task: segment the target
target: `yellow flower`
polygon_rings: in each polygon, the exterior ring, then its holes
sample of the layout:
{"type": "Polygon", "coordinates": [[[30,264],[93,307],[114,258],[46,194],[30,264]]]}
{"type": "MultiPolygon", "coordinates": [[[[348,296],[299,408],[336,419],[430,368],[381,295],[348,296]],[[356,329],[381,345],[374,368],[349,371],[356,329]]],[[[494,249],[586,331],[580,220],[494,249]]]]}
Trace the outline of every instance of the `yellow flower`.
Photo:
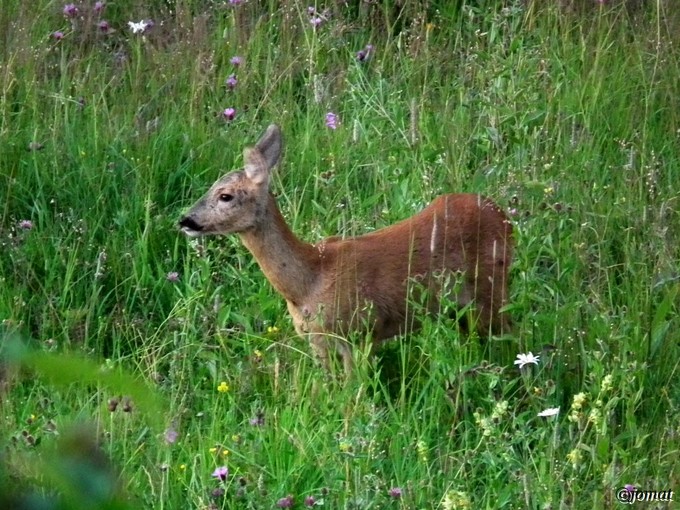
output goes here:
{"type": "Polygon", "coordinates": [[[509,405],[507,401],[500,401],[502,402],[497,402],[492,413],[491,419],[495,422],[499,422],[507,413],[509,405]]]}
{"type": "Polygon", "coordinates": [[[181,464],[179,467],[180,470],[182,471],[186,470],[186,464],[181,464]]]}
{"type": "Polygon", "coordinates": [[[580,411],[572,410],[568,416],[568,420],[571,422],[576,423],[580,422],[583,417],[583,415],[580,411]]]}
{"type": "Polygon", "coordinates": [[[465,492],[454,490],[450,490],[452,491],[447,492],[443,499],[441,503],[441,507],[445,510],[469,510],[472,506],[469,496],[465,492]]]}
{"type": "Polygon", "coordinates": [[[211,454],[215,454],[216,453],[218,449],[215,447],[213,447],[209,449],[209,451],[211,454]]]}
{"type": "Polygon", "coordinates": [[[416,444],[416,448],[419,456],[422,462],[427,462],[428,460],[428,447],[424,440],[419,440],[416,444]]]}
{"type": "Polygon", "coordinates": [[[223,381],[218,385],[217,390],[217,391],[221,393],[225,393],[229,391],[229,385],[224,381],[223,381]]]}
{"type": "Polygon", "coordinates": [[[241,437],[239,434],[235,434],[231,436],[231,440],[235,443],[240,443],[242,438],[241,437]]]}
{"type": "Polygon", "coordinates": [[[473,413],[476,423],[482,430],[483,436],[488,437],[492,435],[493,429],[493,423],[491,419],[487,417],[484,417],[477,411],[473,413]]]}
{"type": "Polygon", "coordinates": [[[613,377],[610,373],[604,377],[602,382],[601,385],[601,392],[607,392],[613,389],[613,377]]]}
{"type": "Polygon", "coordinates": [[[345,439],[344,439],[339,442],[339,450],[344,453],[348,453],[352,450],[352,446],[351,442],[345,439]]]}
{"type": "Polygon", "coordinates": [[[587,398],[585,393],[582,392],[575,395],[574,394],[572,405],[572,410],[576,411],[581,410],[587,398]]]}
{"type": "Polygon", "coordinates": [[[268,326],[267,329],[267,334],[273,335],[279,332],[279,328],[275,326],[268,326]]]}
{"type": "Polygon", "coordinates": [[[223,449],[221,453],[222,456],[228,456],[230,453],[230,451],[226,449],[223,449]]]}
{"type": "Polygon", "coordinates": [[[493,430],[493,426],[492,421],[487,417],[485,417],[480,420],[479,424],[482,430],[483,436],[487,437],[492,435],[493,430]]]}
{"type": "Polygon", "coordinates": [[[602,418],[602,414],[600,410],[600,409],[595,408],[590,411],[588,418],[588,421],[596,426],[600,424],[602,418]]]}
{"type": "Polygon", "coordinates": [[[581,449],[576,448],[574,449],[568,453],[566,457],[568,462],[572,464],[573,468],[576,468],[581,462],[582,458],[582,454],[580,450],[581,449]]]}

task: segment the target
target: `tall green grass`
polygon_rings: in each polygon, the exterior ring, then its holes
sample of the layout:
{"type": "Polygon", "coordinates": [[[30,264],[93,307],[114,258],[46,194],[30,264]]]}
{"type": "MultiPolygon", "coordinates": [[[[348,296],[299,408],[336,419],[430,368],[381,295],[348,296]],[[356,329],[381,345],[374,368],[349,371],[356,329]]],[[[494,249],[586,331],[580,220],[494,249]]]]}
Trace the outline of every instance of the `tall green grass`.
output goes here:
{"type": "MultiPolygon", "coordinates": [[[[121,475],[113,508],[153,508],[273,508],[290,494],[297,509],[311,496],[329,508],[609,508],[617,506],[615,490],[627,484],[658,490],[678,487],[678,304],[680,300],[680,67],[676,36],[680,23],[669,2],[649,2],[635,9],[616,2],[595,3],[577,13],[541,2],[370,3],[313,5],[324,21],[314,29],[306,3],[293,2],[117,2],[95,14],[92,1],[78,4],[78,16],[66,18],[59,3],[10,1],[0,14],[0,335],[20,335],[38,352],[49,352],[53,370],[76,356],[154,387],[166,410],[151,423],[142,418],[151,411],[91,373],[56,387],[32,368],[16,372],[7,358],[2,398],[3,485],[49,498],[80,486],[45,470],[41,461],[66,436],[56,460],[88,441],[74,422],[94,423],[93,436],[121,475]],[[287,147],[273,187],[291,228],[311,243],[329,235],[359,235],[412,215],[440,193],[470,191],[492,196],[512,217],[517,245],[511,289],[512,334],[481,345],[476,338],[461,337],[445,316],[426,318],[422,332],[395,341],[375,360],[360,360],[355,378],[328,377],[315,363],[308,346],[295,335],[283,304],[237,239],[186,240],[174,227],[179,216],[222,172],[239,167],[242,152],[270,122],[281,124],[287,147]],[[540,353],[540,364],[519,369],[512,363],[518,352],[540,353]],[[127,21],[155,20],[145,34],[132,34],[127,21]],[[230,468],[224,483],[210,477],[215,467],[230,468]],[[327,111],[339,115],[337,130],[324,125],[327,111]],[[375,48],[363,62],[355,54],[369,43],[375,48]],[[556,418],[537,417],[541,410],[558,407],[556,418]],[[168,443],[159,420],[179,437],[168,443]],[[231,73],[239,80],[233,91],[224,84],[231,73]],[[222,111],[235,107],[235,120],[225,121],[222,111]]],[[[64,499],[63,508],[77,508],[78,498],[64,499]]]]}

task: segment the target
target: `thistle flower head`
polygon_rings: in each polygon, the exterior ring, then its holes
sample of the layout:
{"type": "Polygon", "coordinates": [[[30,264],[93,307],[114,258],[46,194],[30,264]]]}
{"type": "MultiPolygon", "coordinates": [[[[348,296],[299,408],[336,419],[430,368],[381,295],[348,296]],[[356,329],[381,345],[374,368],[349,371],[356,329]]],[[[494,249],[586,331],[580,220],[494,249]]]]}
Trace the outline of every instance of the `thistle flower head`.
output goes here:
{"type": "Polygon", "coordinates": [[[337,129],[338,123],[338,118],[336,114],[332,112],[328,112],[326,115],[326,126],[329,128],[334,130],[337,129]]]}
{"type": "Polygon", "coordinates": [[[388,492],[390,497],[394,499],[398,499],[402,497],[403,493],[403,489],[400,487],[391,487],[388,492]]]}
{"type": "Polygon", "coordinates": [[[236,114],[236,110],[235,109],[230,107],[223,110],[222,115],[224,119],[225,120],[229,122],[234,120],[236,114]]]}
{"type": "Polygon", "coordinates": [[[74,18],[75,17],[79,14],[79,10],[76,6],[75,4],[71,3],[65,5],[63,9],[63,13],[66,17],[70,18],[74,18]]]}
{"type": "Polygon", "coordinates": [[[373,45],[369,44],[362,48],[364,49],[358,51],[356,55],[357,60],[360,62],[364,62],[369,59],[373,51],[373,45]]]}
{"type": "Polygon", "coordinates": [[[217,467],[213,472],[211,476],[214,478],[218,479],[219,481],[223,482],[227,480],[229,474],[229,470],[227,466],[220,466],[222,467],[217,467]]]}
{"type": "Polygon", "coordinates": [[[169,427],[164,433],[164,437],[165,441],[169,444],[174,444],[177,440],[179,435],[177,431],[173,427],[169,427]]]}
{"type": "Polygon", "coordinates": [[[292,495],[288,495],[287,497],[281,498],[277,501],[276,506],[279,508],[291,508],[293,507],[294,499],[292,495]]]}

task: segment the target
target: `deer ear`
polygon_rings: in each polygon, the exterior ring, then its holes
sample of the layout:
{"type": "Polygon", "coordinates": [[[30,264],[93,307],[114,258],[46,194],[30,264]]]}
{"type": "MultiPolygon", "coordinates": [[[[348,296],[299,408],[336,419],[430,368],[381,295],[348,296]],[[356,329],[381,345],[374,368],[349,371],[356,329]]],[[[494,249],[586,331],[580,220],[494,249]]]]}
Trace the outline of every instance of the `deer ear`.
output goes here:
{"type": "Polygon", "coordinates": [[[256,148],[248,148],[244,149],[244,170],[247,177],[254,183],[260,185],[268,185],[269,182],[270,170],[262,153],[256,148]]]}
{"type": "Polygon", "coordinates": [[[282,137],[280,128],[276,124],[271,124],[257,143],[256,147],[262,155],[267,166],[270,169],[276,165],[281,155],[282,143],[282,137]]]}

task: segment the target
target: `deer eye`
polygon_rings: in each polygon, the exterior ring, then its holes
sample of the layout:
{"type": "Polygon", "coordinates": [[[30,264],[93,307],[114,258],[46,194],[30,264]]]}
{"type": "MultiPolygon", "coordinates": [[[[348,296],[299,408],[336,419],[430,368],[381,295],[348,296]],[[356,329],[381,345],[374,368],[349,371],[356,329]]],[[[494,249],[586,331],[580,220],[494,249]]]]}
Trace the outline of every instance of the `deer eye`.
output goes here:
{"type": "Polygon", "coordinates": [[[219,195],[219,200],[223,202],[228,202],[232,201],[234,197],[232,194],[224,193],[219,195]]]}

